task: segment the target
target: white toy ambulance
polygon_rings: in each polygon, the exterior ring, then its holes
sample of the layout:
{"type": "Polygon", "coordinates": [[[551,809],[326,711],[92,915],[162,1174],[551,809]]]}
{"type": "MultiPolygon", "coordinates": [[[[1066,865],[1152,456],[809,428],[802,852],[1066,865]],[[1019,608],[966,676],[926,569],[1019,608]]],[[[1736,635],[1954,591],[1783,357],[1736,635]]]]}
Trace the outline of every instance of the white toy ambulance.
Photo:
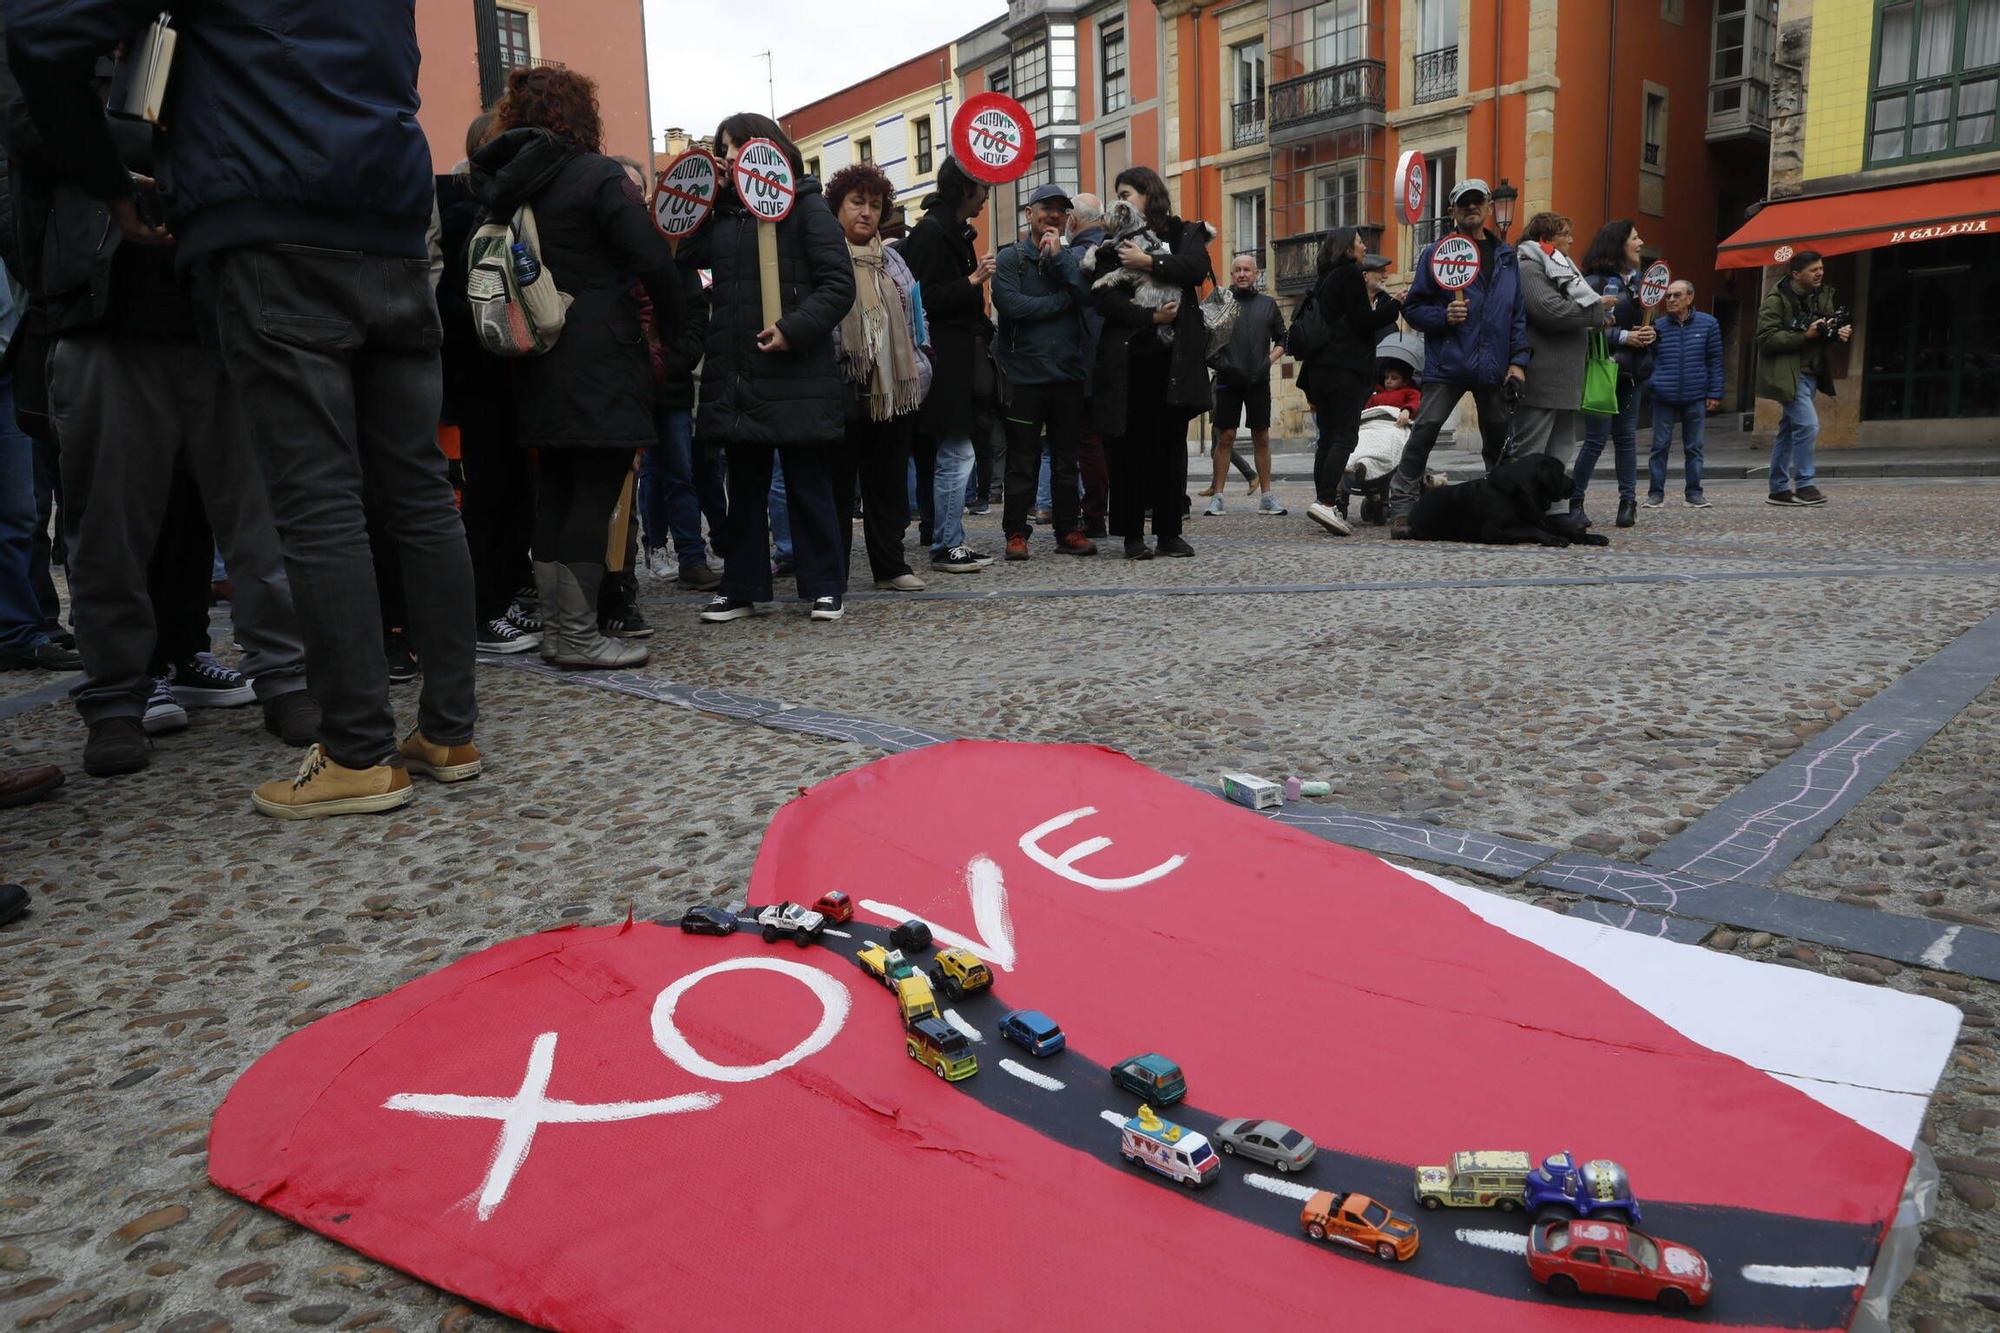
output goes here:
{"type": "Polygon", "coordinates": [[[1220,1160],[1204,1136],[1158,1117],[1149,1106],[1141,1104],[1136,1115],[1125,1120],[1121,1128],[1121,1152],[1127,1162],[1138,1162],[1159,1173],[1193,1188],[1200,1188],[1220,1178],[1220,1160]]]}

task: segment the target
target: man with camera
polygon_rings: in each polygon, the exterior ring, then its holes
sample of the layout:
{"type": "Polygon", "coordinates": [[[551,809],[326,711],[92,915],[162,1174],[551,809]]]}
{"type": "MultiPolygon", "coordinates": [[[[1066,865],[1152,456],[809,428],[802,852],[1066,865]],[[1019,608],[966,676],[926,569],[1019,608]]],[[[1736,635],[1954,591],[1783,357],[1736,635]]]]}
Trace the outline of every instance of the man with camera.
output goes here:
{"type": "Polygon", "coordinates": [[[1823,256],[1809,249],[1796,251],[1789,259],[1788,273],[1761,302],[1756,332],[1758,354],[1757,395],[1781,403],[1781,419],[1772,446],[1767,504],[1783,507],[1819,506],[1827,499],[1815,485],[1814,453],[1819,423],[1813,400],[1817,391],[1833,396],[1827,353],[1832,341],[1849,342],[1853,320],[1827,284],[1823,256]]]}

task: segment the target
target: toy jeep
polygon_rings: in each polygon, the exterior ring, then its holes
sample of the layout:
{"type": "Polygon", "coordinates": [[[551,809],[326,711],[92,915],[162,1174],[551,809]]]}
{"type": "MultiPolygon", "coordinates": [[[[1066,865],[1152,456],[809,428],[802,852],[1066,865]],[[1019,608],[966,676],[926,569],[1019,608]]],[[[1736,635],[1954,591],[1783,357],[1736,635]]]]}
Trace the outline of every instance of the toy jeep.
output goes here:
{"type": "Polygon", "coordinates": [[[1498,1150],[1462,1150],[1453,1153],[1448,1166],[1418,1166],[1415,1172],[1415,1196],[1424,1208],[1434,1210],[1441,1207],[1494,1207],[1508,1213],[1526,1207],[1527,1180],[1533,1165],[1526,1151],[1498,1150]]]}
{"type": "Polygon", "coordinates": [[[937,954],[931,973],[933,981],[954,1000],[962,999],[966,994],[992,986],[993,979],[990,969],[975,955],[968,950],[954,947],[944,950],[937,954]]]}

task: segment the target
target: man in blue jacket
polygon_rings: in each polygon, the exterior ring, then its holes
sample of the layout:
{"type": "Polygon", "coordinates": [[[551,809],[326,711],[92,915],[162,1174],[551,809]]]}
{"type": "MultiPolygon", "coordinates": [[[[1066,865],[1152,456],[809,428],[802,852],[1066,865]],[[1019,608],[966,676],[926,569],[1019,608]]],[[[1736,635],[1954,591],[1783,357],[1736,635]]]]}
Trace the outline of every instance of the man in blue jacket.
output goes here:
{"type": "Polygon", "coordinates": [[[1007,441],[1003,513],[1007,560],[1028,560],[1029,510],[1035,494],[1045,428],[1051,460],[1053,516],[1059,554],[1095,555],[1096,545],[1083,535],[1079,512],[1078,451],[1084,415],[1086,366],[1084,311],[1089,297],[1078,256],[1063,240],[1072,201],[1060,186],[1046,183],[1032,191],[1025,206],[1026,234],[998,252],[991,291],[999,325],[995,351],[1007,378],[1008,399],[1004,407],[1007,441]]]}
{"type": "Polygon", "coordinates": [[[294,778],[264,783],[252,797],[258,811],[287,819],[386,810],[411,799],[410,770],[446,782],[476,776],[472,584],[469,556],[436,435],[441,395],[438,311],[430,286],[426,231],[435,203],[429,149],[419,124],[414,0],[347,0],[346,4],[275,5],[253,0],[211,0],[182,13],[164,118],[170,126],[159,182],[171,208],[164,224],[140,213],[136,183],[121,162],[90,78],[98,57],[142,38],[159,0],[5,0],[9,62],[50,150],[87,194],[104,201],[127,244],[178,242],[177,263],[194,278],[206,335],[218,348],[262,462],[306,647],[311,689],[323,710],[319,736],[294,778]],[[397,744],[362,497],[364,472],[408,574],[410,629],[425,674],[417,728],[397,744]]]}
{"type": "Polygon", "coordinates": [[[1673,280],[1663,301],[1667,312],[1653,321],[1657,336],[1650,384],[1654,407],[1647,508],[1664,505],[1668,460],[1676,423],[1681,426],[1685,468],[1685,504],[1698,509],[1712,507],[1703,494],[1702,471],[1706,412],[1719,408],[1724,388],[1722,337],[1714,316],[1694,309],[1694,285],[1685,279],[1673,280]]]}
{"type": "Polygon", "coordinates": [[[1389,502],[1392,538],[1409,538],[1409,515],[1419,495],[1427,461],[1443,425],[1467,393],[1473,395],[1488,472],[1498,463],[1508,435],[1510,410],[1504,390],[1509,380],[1525,382],[1530,355],[1516,253],[1500,236],[1485,228],[1490,192],[1482,179],[1460,181],[1450,195],[1454,232],[1471,238],[1479,247],[1482,267],[1472,285],[1454,294],[1439,286],[1430,268],[1431,245],[1418,255],[1413,282],[1404,300],[1403,318],[1427,338],[1421,403],[1392,482],[1389,502]]]}

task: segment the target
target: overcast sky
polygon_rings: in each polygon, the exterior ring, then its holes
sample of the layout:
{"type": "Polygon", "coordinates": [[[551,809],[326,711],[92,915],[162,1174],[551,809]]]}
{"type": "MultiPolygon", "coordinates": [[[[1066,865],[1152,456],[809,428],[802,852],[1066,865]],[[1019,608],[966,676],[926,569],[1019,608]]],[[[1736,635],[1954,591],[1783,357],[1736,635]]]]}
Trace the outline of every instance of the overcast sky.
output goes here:
{"type": "Polygon", "coordinates": [[[770,49],[773,55],[776,109],[780,115],[961,36],[1005,12],[1005,0],[927,0],[887,6],[807,0],[645,0],[655,142],[663,128],[678,125],[697,135],[709,134],[726,114],[746,110],[769,113],[765,62],[757,53],[770,49]]]}

